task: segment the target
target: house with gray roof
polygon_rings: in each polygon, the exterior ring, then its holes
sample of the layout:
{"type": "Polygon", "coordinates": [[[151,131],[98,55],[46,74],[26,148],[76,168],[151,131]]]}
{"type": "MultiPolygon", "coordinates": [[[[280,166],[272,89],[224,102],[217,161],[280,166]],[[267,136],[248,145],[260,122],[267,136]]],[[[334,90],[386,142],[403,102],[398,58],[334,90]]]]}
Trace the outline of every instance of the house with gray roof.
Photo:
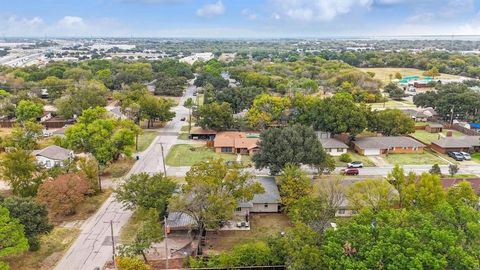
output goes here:
{"type": "Polygon", "coordinates": [[[61,146],[52,145],[42,149],[33,151],[33,155],[34,155],[36,159],[38,164],[43,166],[48,169],[52,168],[56,166],[63,166],[69,161],[73,160],[74,156],[74,151],[60,147],[61,146]]]}
{"type": "Polygon", "coordinates": [[[330,154],[332,156],[339,156],[345,153],[347,153],[348,148],[350,148],[346,144],[339,140],[334,138],[320,138],[319,140],[326,153],[330,154]]]}
{"type": "Polygon", "coordinates": [[[457,137],[445,137],[438,140],[432,142],[430,146],[433,150],[444,154],[450,152],[480,152],[480,136],[461,136],[457,137]]]}
{"type": "Polygon", "coordinates": [[[253,200],[246,202],[240,202],[239,206],[236,210],[236,215],[241,216],[247,216],[251,213],[278,213],[280,208],[281,200],[279,190],[274,177],[260,176],[255,177],[255,181],[261,184],[265,192],[260,194],[255,194],[253,200]]]}
{"type": "Polygon", "coordinates": [[[390,153],[423,153],[424,149],[426,146],[418,141],[412,138],[404,136],[386,136],[382,137],[360,137],[355,139],[355,141],[352,141],[355,151],[362,155],[368,156],[372,156],[390,153]]]}

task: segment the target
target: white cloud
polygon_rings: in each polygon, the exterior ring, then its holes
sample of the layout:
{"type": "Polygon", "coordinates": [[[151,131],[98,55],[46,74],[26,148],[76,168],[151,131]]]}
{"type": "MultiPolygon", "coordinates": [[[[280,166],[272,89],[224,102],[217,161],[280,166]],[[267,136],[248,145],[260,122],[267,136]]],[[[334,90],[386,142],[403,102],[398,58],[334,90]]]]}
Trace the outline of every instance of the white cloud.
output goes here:
{"type": "Polygon", "coordinates": [[[373,0],[271,0],[273,5],[278,8],[278,14],[298,21],[330,21],[339,15],[350,13],[353,9],[358,8],[368,9],[373,5],[373,0]]]}
{"type": "Polygon", "coordinates": [[[211,17],[221,15],[225,12],[225,8],[222,2],[221,1],[217,1],[219,2],[212,4],[208,4],[197,10],[196,15],[202,17],[211,17]]]}
{"type": "Polygon", "coordinates": [[[65,16],[57,22],[60,27],[71,28],[82,28],[86,26],[85,22],[84,22],[83,18],[75,16],[65,16]]]}
{"type": "Polygon", "coordinates": [[[33,17],[19,17],[15,15],[11,14],[0,14],[0,34],[7,35],[17,35],[14,33],[22,33],[22,35],[32,35],[37,33],[45,24],[43,19],[37,16],[33,17]]]}
{"type": "Polygon", "coordinates": [[[244,9],[241,11],[241,15],[250,20],[256,20],[258,16],[257,15],[257,14],[252,11],[248,9],[244,9]]]}

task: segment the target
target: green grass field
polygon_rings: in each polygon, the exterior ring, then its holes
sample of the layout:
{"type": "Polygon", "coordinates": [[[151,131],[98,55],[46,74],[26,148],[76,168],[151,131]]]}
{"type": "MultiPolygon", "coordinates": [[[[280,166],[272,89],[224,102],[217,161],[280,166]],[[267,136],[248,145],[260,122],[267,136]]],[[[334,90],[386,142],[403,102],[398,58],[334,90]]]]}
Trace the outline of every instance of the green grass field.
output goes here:
{"type": "Polygon", "coordinates": [[[156,131],[147,131],[145,129],[141,135],[139,135],[138,142],[138,152],[141,152],[147,149],[148,147],[159,133],[156,131]]]}
{"type": "MultiPolygon", "coordinates": [[[[388,83],[390,80],[389,74],[392,74],[394,76],[396,72],[398,72],[403,76],[423,76],[423,70],[416,69],[412,68],[361,68],[359,69],[365,72],[374,72],[375,74],[374,78],[388,83]]],[[[438,79],[456,79],[461,77],[459,76],[447,74],[442,74],[438,77],[435,78],[438,79]]]]}
{"type": "MultiPolygon", "coordinates": [[[[221,158],[227,161],[236,161],[236,154],[221,154],[215,153],[213,149],[209,149],[202,144],[196,145],[179,144],[173,146],[168,154],[166,158],[166,164],[169,166],[191,166],[198,162],[207,160],[209,158],[221,158]]],[[[243,161],[246,157],[242,157],[243,161]]]]}
{"type": "MultiPolygon", "coordinates": [[[[447,130],[442,131],[444,132],[438,133],[431,133],[424,130],[417,130],[412,136],[424,143],[426,144],[430,144],[431,142],[439,139],[439,135],[440,133],[440,138],[445,137],[446,137],[447,131],[447,130]]],[[[460,132],[455,130],[451,130],[454,137],[463,136],[464,136],[464,134],[460,132]]]]}
{"type": "Polygon", "coordinates": [[[433,154],[428,152],[422,153],[414,153],[392,154],[388,154],[385,158],[387,162],[393,165],[431,165],[436,164],[443,165],[447,164],[447,162],[439,158],[433,154]]]}
{"type": "Polygon", "coordinates": [[[473,158],[471,159],[480,163],[480,153],[475,153],[470,156],[473,158]]]}

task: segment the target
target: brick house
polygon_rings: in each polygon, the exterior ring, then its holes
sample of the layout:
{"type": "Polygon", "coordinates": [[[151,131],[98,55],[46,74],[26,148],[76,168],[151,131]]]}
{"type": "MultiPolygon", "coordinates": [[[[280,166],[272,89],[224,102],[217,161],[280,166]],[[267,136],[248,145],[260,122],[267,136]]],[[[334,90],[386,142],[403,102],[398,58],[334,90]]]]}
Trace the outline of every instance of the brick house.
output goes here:
{"type": "Polygon", "coordinates": [[[390,153],[423,153],[424,149],[426,146],[412,138],[403,136],[387,136],[383,137],[361,137],[352,142],[354,146],[355,151],[362,155],[368,156],[372,156],[390,153]]]}
{"type": "Polygon", "coordinates": [[[480,136],[461,136],[459,137],[448,137],[442,138],[431,143],[430,148],[438,152],[443,154],[454,151],[459,152],[461,151],[466,152],[480,152],[480,136]]]}
{"type": "Polygon", "coordinates": [[[217,133],[214,140],[214,148],[217,153],[223,153],[244,154],[253,155],[258,149],[257,143],[259,140],[259,133],[250,133],[231,131],[217,133]]]}

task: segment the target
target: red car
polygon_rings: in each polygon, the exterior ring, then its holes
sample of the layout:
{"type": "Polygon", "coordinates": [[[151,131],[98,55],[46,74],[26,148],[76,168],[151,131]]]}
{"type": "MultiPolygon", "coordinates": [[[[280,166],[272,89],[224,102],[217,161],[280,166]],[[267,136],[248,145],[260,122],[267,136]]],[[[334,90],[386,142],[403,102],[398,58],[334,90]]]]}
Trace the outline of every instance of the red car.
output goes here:
{"type": "Polygon", "coordinates": [[[356,168],[348,168],[346,169],[345,169],[342,171],[344,175],[359,175],[359,170],[356,168]]]}

